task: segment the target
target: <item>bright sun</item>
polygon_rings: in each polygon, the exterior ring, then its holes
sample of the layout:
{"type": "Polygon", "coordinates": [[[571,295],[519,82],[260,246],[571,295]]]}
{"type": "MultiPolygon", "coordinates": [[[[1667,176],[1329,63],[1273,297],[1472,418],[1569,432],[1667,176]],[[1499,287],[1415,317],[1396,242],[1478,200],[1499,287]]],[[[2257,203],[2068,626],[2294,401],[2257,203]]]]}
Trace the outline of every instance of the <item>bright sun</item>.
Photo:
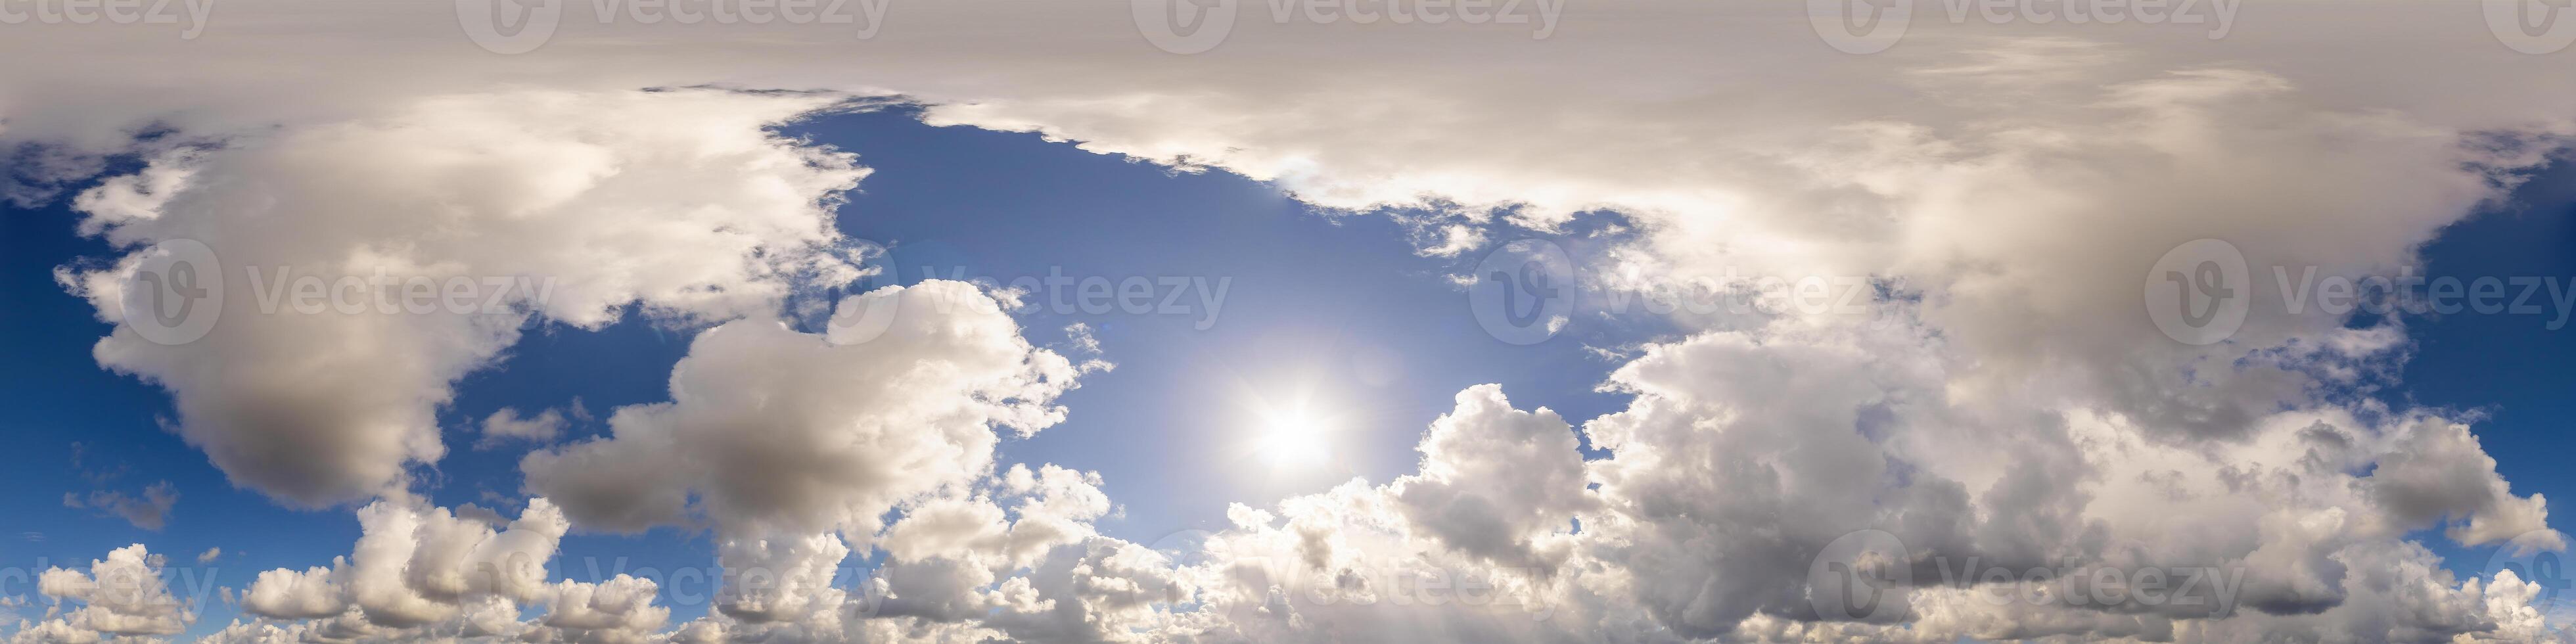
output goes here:
{"type": "Polygon", "coordinates": [[[1300,409],[1268,414],[1256,447],[1262,459],[1275,468],[1309,467],[1323,462],[1327,455],[1326,436],[1330,429],[1321,419],[1300,409]]]}

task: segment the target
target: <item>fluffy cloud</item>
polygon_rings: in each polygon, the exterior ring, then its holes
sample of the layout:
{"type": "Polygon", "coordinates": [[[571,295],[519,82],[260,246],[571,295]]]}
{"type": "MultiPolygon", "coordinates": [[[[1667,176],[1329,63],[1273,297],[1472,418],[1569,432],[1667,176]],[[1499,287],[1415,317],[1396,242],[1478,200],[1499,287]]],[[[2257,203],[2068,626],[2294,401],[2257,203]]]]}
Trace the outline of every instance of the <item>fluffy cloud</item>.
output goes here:
{"type": "Polygon", "coordinates": [[[817,99],[712,92],[582,93],[527,91],[423,98],[394,113],[353,121],[308,125],[172,150],[139,173],[83,193],[84,228],[131,252],[110,266],[63,270],[59,277],[110,322],[121,320],[124,281],[152,244],[176,238],[202,241],[221,263],[222,273],[204,276],[224,293],[210,333],[183,345],[156,344],[123,325],[94,348],[100,364],[162,384],[178,399],[181,436],[202,449],[237,483],[294,503],[321,504],[362,499],[398,486],[407,463],[437,461],[446,451],[433,415],[457,378],[490,362],[533,317],[588,328],[610,323],[631,302],[659,316],[720,319],[772,309],[799,274],[828,280],[852,276],[828,251],[832,196],[866,174],[849,157],[775,138],[762,127],[825,104],[817,99]],[[460,285],[473,296],[424,306],[406,294],[417,282],[444,294],[460,285]],[[296,304],[304,278],[338,298],[314,307],[296,304]]]}
{"type": "MultiPolygon", "coordinates": [[[[623,408],[610,417],[611,436],[530,454],[522,462],[531,489],[563,501],[574,520],[587,527],[630,531],[702,516],[719,534],[718,561],[729,571],[716,605],[731,631],[787,629],[802,633],[838,632],[848,593],[829,585],[850,548],[842,535],[865,541],[884,529],[885,516],[900,505],[991,476],[992,452],[1004,429],[1026,436],[1063,418],[1052,399],[1074,385],[1082,369],[1056,353],[1028,345],[1000,302],[966,283],[932,280],[906,287],[889,287],[843,299],[820,334],[801,333],[773,320],[739,320],[702,333],[672,375],[673,402],[623,408]]],[[[1064,487],[1061,474],[1038,477],[1017,469],[1005,480],[1020,488],[1064,487]]],[[[923,529],[915,526],[888,534],[910,557],[923,529]]],[[[1060,518],[1032,530],[1061,535],[1088,533],[1060,518]]],[[[1040,510],[1044,517],[1095,518],[1101,510],[1040,510]]],[[[953,534],[928,538],[930,542],[973,543],[953,534]]],[[[1105,506],[1095,490],[1086,507],[1105,506]]]]}
{"type": "Polygon", "coordinates": [[[438,507],[413,507],[394,501],[379,501],[357,511],[363,534],[349,556],[326,568],[266,570],[242,595],[243,611],[263,618],[298,619],[352,615],[377,628],[406,629],[459,618],[479,607],[487,597],[525,604],[557,590],[545,580],[546,565],[569,526],[560,510],[543,498],[532,499],[519,518],[501,529],[438,507]]]}
{"type": "MultiPolygon", "coordinates": [[[[1959,584],[1977,576],[1969,564],[2007,570],[2185,568],[2246,577],[2242,595],[2191,606],[2130,601],[2053,611],[2059,619],[2026,621],[1981,610],[1978,619],[1958,617],[1966,594],[1935,590],[1917,597],[1915,632],[1928,639],[2022,637],[2055,634],[2113,636],[2201,627],[2256,640],[2345,619],[2382,619],[2389,613],[2339,589],[2383,585],[2357,578],[2391,569],[2353,565],[2415,548],[2404,536],[2445,516],[2499,526],[2466,546],[2515,537],[2534,547],[2563,547],[2533,512],[2539,501],[2505,494],[2490,465],[2464,454],[2435,458],[2464,463],[2469,480],[2490,482],[2424,509],[2391,500],[2381,475],[2396,463],[2428,457],[2413,445],[2464,430],[2442,417],[2332,408],[2271,414],[2252,423],[2246,443],[2175,444],[2131,418],[2074,408],[2047,413],[2017,392],[1981,395],[1949,388],[1948,368],[1908,340],[1875,334],[1884,344],[1857,343],[1839,335],[1765,333],[1712,335],[1653,349],[1613,378],[1642,396],[1630,410],[1587,424],[1586,433],[1615,456],[1590,464],[1615,512],[1584,521],[1610,561],[1689,562],[1632,568],[1627,590],[1663,622],[1684,633],[1726,634],[1757,613],[1796,620],[1810,614],[1805,582],[1825,543],[1857,529],[1885,530],[1921,558],[1911,563],[1916,584],[1959,584]],[[2244,616],[2278,614],[2286,619],[2204,622],[2223,601],[2244,616]],[[1770,578],[1710,579],[1709,570],[1769,571],[1770,578]],[[1749,528],[1765,532],[1759,538],[1709,539],[1749,528]]],[[[2394,568],[2441,601],[2476,601],[2476,589],[2458,590],[2437,567],[2394,568]]],[[[2444,622],[2420,612],[2380,626],[2446,632],[2476,630],[2476,620],[2444,622]]]]}
{"type": "MultiPolygon", "coordinates": [[[[1358,482],[1280,503],[1277,512],[1236,506],[1235,528],[1210,535],[1171,573],[1193,581],[1198,609],[1157,616],[1154,638],[1333,641],[1364,633],[1387,638],[1494,641],[1605,641],[1715,638],[1768,641],[1954,641],[2053,637],[2264,641],[2284,639],[2552,639],[2524,581],[2457,579],[2408,534],[2444,523],[2463,544],[2560,549],[2561,537],[2528,512],[2540,502],[2503,493],[2473,447],[2446,455],[2424,443],[2460,440],[2466,431],[2450,419],[2382,410],[2281,412],[2256,423],[2247,442],[2221,448],[2175,445],[2116,417],[2072,410],[2051,416],[1993,413],[1993,402],[1943,391],[1943,371],[1899,331],[1852,335],[1771,332],[1719,333],[1651,348],[1612,380],[1640,397],[1630,409],[1587,423],[1583,432],[1613,456],[1583,464],[1582,478],[1524,487],[1488,478],[1488,488],[1590,502],[1538,514],[1580,521],[1580,531],[1544,533],[1568,554],[1560,561],[1513,565],[1490,556],[1492,541],[1460,540],[1443,515],[1422,513],[1410,498],[1422,474],[1380,487],[1358,482]],[[1827,619],[1810,566],[1831,556],[1830,543],[1863,530],[1891,536],[1910,575],[1889,601],[1894,622],[1827,619]],[[2431,458],[2459,471],[2444,493],[2389,491],[2419,478],[2407,461],[2431,458]],[[2154,574],[2166,594],[2083,584],[2096,575],[2154,574]]],[[[1509,435],[1516,424],[1545,426],[1546,413],[1513,412],[1493,388],[1477,387],[1425,437],[1426,461],[1462,456],[1434,446],[1461,436],[1509,435]]],[[[1498,448],[1479,464],[1498,467],[1530,459],[1498,448]]]]}
{"type": "Polygon", "coordinates": [[[354,610],[328,618],[305,621],[280,621],[268,619],[237,620],[197,641],[206,644],[286,644],[304,642],[460,641],[511,641],[561,633],[520,621],[520,608],[506,598],[486,596],[465,602],[455,617],[439,622],[407,628],[393,628],[372,623],[362,612],[354,610]]]}
{"type": "Polygon", "coordinates": [[[669,609],[653,605],[658,589],[654,582],[621,574],[600,583],[559,582],[550,587],[550,596],[542,600],[549,610],[538,622],[543,628],[527,640],[539,642],[595,642],[603,644],[624,644],[645,642],[668,621],[669,609]]]}
{"type": "Polygon", "coordinates": [[[1570,531],[1570,518],[1590,509],[1593,499],[1584,491],[1587,480],[1572,428],[1552,411],[1523,412],[1512,408],[1498,386],[1483,385],[1458,393],[1456,411],[1435,421],[1422,442],[1421,473],[1398,480],[1392,494],[1412,523],[1452,549],[1481,557],[1503,566],[1554,569],[1566,556],[1564,540],[1549,537],[1570,531]]]}
{"type": "Polygon", "coordinates": [[[622,574],[597,582],[549,581],[546,573],[569,523],[553,502],[535,497],[517,519],[499,527],[474,518],[471,505],[454,511],[387,500],[361,508],[357,515],[363,534],[348,556],[335,559],[332,566],[264,571],[241,595],[240,604],[249,621],[237,621],[201,641],[235,643],[274,643],[312,641],[414,641],[421,640],[633,643],[646,641],[668,621],[669,609],[656,603],[660,589],[655,582],[622,574]],[[544,609],[534,620],[521,621],[522,607],[544,609]]]}
{"type": "MultiPolygon", "coordinates": [[[[1232,528],[1163,552],[1096,536],[1056,548],[1033,566],[1013,553],[1052,501],[1023,502],[1016,513],[981,497],[939,499],[908,507],[878,542],[889,555],[873,586],[830,621],[846,639],[892,622],[915,636],[965,627],[1024,639],[1333,641],[1362,637],[1495,641],[1602,641],[1688,639],[1940,641],[2058,637],[2255,641],[2273,639],[2541,639],[2553,636],[2530,603],[2536,592],[2516,578],[2457,579],[2407,535],[2445,522],[2468,545],[2516,540],[2532,548],[2557,548],[2559,536],[2523,510],[2538,504],[2491,488],[2496,477],[2469,445],[2446,454],[2426,443],[2461,440],[2461,424],[2433,415],[2330,409],[2278,413],[2256,423],[2247,442],[2217,450],[2172,444],[2122,418],[2075,410],[2044,418],[1945,390],[1945,367],[1907,328],[1852,334],[1781,330],[1712,334],[1655,347],[1613,379],[1639,401],[1582,429],[1612,457],[1580,463],[1567,427],[1548,413],[1515,411],[1493,386],[1470,388],[1424,438],[1425,471],[1378,487],[1359,482],[1281,502],[1276,512],[1237,505],[1232,528]],[[1865,529],[1889,533],[1914,555],[1901,624],[1818,620],[1809,567],[1836,538],[1865,529]],[[2036,569],[2207,576],[2173,596],[2119,593],[2117,602],[2074,603],[2023,576],[2036,569]],[[2393,493],[2424,458],[2458,464],[2464,482],[2448,494],[2393,493]],[[1465,504],[1421,491],[1470,471],[1527,473],[1528,483],[1490,476],[1476,492],[1496,499],[1465,504]],[[1498,557],[1493,553],[1560,552],[1555,559],[1498,557]],[[1575,465],[1578,476],[1548,476],[1548,463],[1575,465]],[[1529,509],[1529,519],[1496,518],[1495,508],[1529,509]],[[1979,576],[1987,569],[2014,573],[2002,583],[1979,576]],[[1466,533],[1460,523],[1504,527],[1466,533]]],[[[744,634],[721,621],[682,632],[744,634]]],[[[836,641],[832,631],[805,629],[797,637],[836,641]]]]}
{"type": "Polygon", "coordinates": [[[988,472],[1000,428],[1029,435],[1063,418],[1052,399],[1074,385],[1080,370],[1061,355],[1028,345],[1000,303],[963,282],[932,280],[906,287],[892,286],[842,299],[822,334],[801,333],[772,320],[741,320],[701,332],[671,376],[672,402],[619,408],[610,418],[611,436],[530,454],[521,462],[531,490],[557,500],[584,527],[625,531],[676,523],[693,514],[707,518],[726,536],[750,538],[838,530],[870,535],[882,527],[882,515],[904,500],[975,480],[988,472]]]}
{"type": "MultiPolygon", "coordinates": [[[[715,613],[664,635],[675,641],[837,642],[898,640],[1195,641],[1329,641],[1376,638],[1498,641],[1845,640],[1934,642],[2055,637],[2260,641],[2284,639],[2537,640],[2556,636],[2532,603],[2540,589],[2507,573],[2492,580],[2458,579],[2408,534],[2446,524],[2461,541],[2557,549],[2559,536],[2529,513],[2539,502],[2505,494],[2458,422],[2432,415],[2332,409],[2281,412],[2256,424],[2248,441],[2220,449],[2168,443],[2118,417],[2074,410],[2047,418],[1989,413],[1989,401],[1944,392],[1938,360],[1905,351],[1908,329],[1851,335],[1719,332],[1654,347],[1612,379],[1638,401],[1581,429],[1611,457],[1581,462],[1567,425],[1545,410],[1517,411],[1493,385],[1469,388],[1423,438],[1424,471],[1380,486],[1356,481],[1265,510],[1235,505],[1232,528],[1150,547],[1098,535],[1090,524],[1115,510],[1095,474],[1018,466],[900,504],[897,519],[869,538],[886,553],[879,570],[845,585],[835,576],[852,551],[839,534],[720,540],[727,579],[715,613]],[[1821,620],[1811,568],[1839,537],[1867,529],[1893,536],[1912,575],[1891,598],[1898,622],[1821,620]],[[2172,576],[2168,596],[2121,589],[2111,601],[2070,602],[2092,571],[2146,572],[2172,576]],[[1528,473],[1473,489],[1449,488],[1471,472],[1528,473]]],[[[564,522],[539,498],[509,531],[463,528],[444,510],[369,506],[357,553],[332,569],[267,572],[243,598],[246,611],[300,623],[234,624],[214,641],[269,641],[321,632],[367,637],[502,634],[538,641],[642,641],[668,620],[650,581],[623,577],[593,584],[514,577],[459,585],[442,572],[501,553],[544,561],[564,522]],[[388,553],[407,553],[402,575],[358,591],[388,553]],[[523,602],[549,611],[532,623],[494,617],[523,602]]]]}
{"type": "Polygon", "coordinates": [[[729,580],[758,601],[730,600],[719,612],[675,630],[676,641],[977,641],[1005,638],[1021,641],[1124,641],[1177,631],[1174,607],[1195,597],[1194,584],[1174,559],[1152,548],[1098,535],[1091,523],[1113,511],[1096,475],[1050,465],[1034,468],[1018,465],[946,495],[911,502],[875,542],[885,553],[884,564],[848,589],[823,586],[832,579],[829,566],[850,553],[835,536],[825,534],[799,541],[723,544],[729,580]]]}
{"type": "Polygon", "coordinates": [[[87,571],[50,567],[37,578],[39,594],[80,604],[76,609],[57,603],[40,623],[21,621],[10,642],[69,644],[144,636],[176,635],[196,620],[193,603],[175,597],[162,573],[164,559],[138,544],[111,551],[106,559],[94,560],[87,571]]]}
{"type": "Polygon", "coordinates": [[[706,521],[717,529],[717,560],[726,571],[711,616],[675,631],[674,638],[732,637],[775,641],[845,641],[881,631],[998,632],[971,623],[995,605],[1025,608],[1014,630],[1104,628],[1102,614],[1153,614],[1153,602],[1174,600],[1170,567],[1142,547],[1105,545],[1089,523],[1113,510],[1095,475],[1051,467],[992,471],[996,431],[1034,432],[1063,418],[1052,402],[1087,368],[1025,342],[1001,302],[970,284],[935,280],[847,297],[816,335],[765,318],[736,321],[705,330],[673,373],[673,402],[623,408],[610,418],[610,436],[533,453],[522,462],[532,489],[545,492],[505,531],[484,525],[469,513],[382,500],[359,511],[365,533],[349,558],[326,568],[266,571],[242,596],[244,611],[280,622],[234,624],[221,636],[241,641],[309,637],[413,637],[482,633],[545,641],[643,642],[669,619],[653,581],[622,576],[602,582],[544,582],[543,569],[558,539],[573,525],[614,530],[706,521]],[[901,584],[899,593],[834,586],[853,539],[873,544],[881,537],[894,562],[880,577],[901,584]],[[1043,584],[1020,579],[1012,593],[992,589],[996,576],[1031,567],[1055,573],[1043,584]],[[544,605],[548,613],[531,623],[492,617],[520,605],[544,605]],[[928,587],[957,589],[956,610],[922,608],[942,596],[928,587]],[[1128,582],[1130,576],[1158,574],[1163,592],[1128,582]],[[899,509],[904,521],[889,528],[883,520],[899,509]],[[1120,580],[1075,587],[1075,578],[1120,580]],[[1000,499],[1016,500],[1005,523],[1000,499]],[[955,583],[937,581],[949,573],[968,575],[955,583]]]}
{"type": "Polygon", "coordinates": [[[333,568],[314,567],[303,570],[277,569],[261,572],[240,597],[244,612],[260,616],[288,619],[319,618],[340,614],[347,606],[343,591],[333,580],[333,568]]]}

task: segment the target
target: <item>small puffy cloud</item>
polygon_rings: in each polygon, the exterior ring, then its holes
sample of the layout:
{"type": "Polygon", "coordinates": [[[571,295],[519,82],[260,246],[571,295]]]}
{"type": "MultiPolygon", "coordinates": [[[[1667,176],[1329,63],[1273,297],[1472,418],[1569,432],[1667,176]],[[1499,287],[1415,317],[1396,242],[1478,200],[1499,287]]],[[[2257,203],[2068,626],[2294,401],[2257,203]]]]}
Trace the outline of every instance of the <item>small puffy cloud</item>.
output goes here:
{"type": "Polygon", "coordinates": [[[852,551],[839,535],[827,532],[797,536],[752,537],[730,538],[718,543],[718,561],[729,573],[716,598],[716,608],[727,617],[749,624],[780,623],[791,626],[836,623],[848,594],[832,585],[840,564],[852,551]]]}
{"type": "Polygon", "coordinates": [[[222,549],[219,547],[210,547],[196,557],[196,561],[200,564],[206,564],[211,563],[219,558],[222,554],[222,549]]]}
{"type": "Polygon", "coordinates": [[[658,590],[654,581],[622,575],[597,583],[564,581],[553,584],[537,602],[547,607],[546,613],[536,622],[542,626],[525,638],[532,642],[593,642],[601,644],[640,644],[648,641],[668,620],[670,609],[654,605],[658,590]]]}
{"type": "Polygon", "coordinates": [[[2465,546],[2478,546],[2509,539],[2515,548],[2564,550],[2564,537],[2546,526],[2547,506],[2541,494],[2522,499],[2511,494],[2506,481],[2496,472],[2496,461],[2484,451],[2466,424],[2435,417],[2419,417],[2407,426],[2407,432],[2367,479],[2373,496],[2398,524],[2412,526],[2429,525],[2438,520],[2450,519],[2445,535],[2465,546]]]}
{"type": "Polygon", "coordinates": [[[363,534],[349,555],[325,567],[263,571],[241,597],[244,612],[279,619],[309,619],[353,614],[373,628],[407,629],[465,617],[489,597],[519,603],[535,601],[550,588],[545,578],[546,565],[569,526],[562,513],[544,498],[536,498],[510,525],[500,528],[456,515],[445,508],[416,507],[395,501],[378,501],[357,511],[363,534]]]}
{"type": "Polygon", "coordinates": [[[328,617],[339,614],[347,607],[342,589],[333,581],[333,568],[313,567],[302,570],[276,569],[260,572],[252,583],[241,593],[241,604],[245,612],[259,616],[282,619],[302,619],[328,617]]]}
{"type": "Polygon", "coordinates": [[[490,449],[512,440],[540,443],[551,443],[559,437],[567,423],[563,413],[556,409],[548,409],[533,417],[522,418],[516,409],[504,408],[494,412],[483,420],[480,425],[481,438],[475,443],[476,449],[490,449]]]}
{"type": "Polygon", "coordinates": [[[1034,468],[1017,465],[954,493],[909,504],[875,542],[886,553],[881,567],[850,591],[823,586],[831,565],[850,554],[836,535],[726,542],[720,548],[732,584],[717,613],[677,628],[674,642],[765,641],[830,642],[876,641],[904,632],[902,639],[977,641],[1005,638],[1021,641],[1131,641],[1175,632],[1173,606],[1191,600],[1195,586],[1173,559],[1151,548],[1098,535],[1091,522],[1113,511],[1096,475],[1051,465],[1034,468]]]}
{"type": "Polygon", "coordinates": [[[37,590],[43,595],[78,604],[78,608],[59,606],[40,623],[23,624],[10,641],[57,642],[91,642],[135,636],[165,636],[180,633],[197,620],[191,603],[174,596],[162,573],[163,557],[149,553],[145,546],[138,544],[111,551],[106,559],[94,560],[88,570],[49,568],[39,576],[37,590]]]}
{"type": "Polygon", "coordinates": [[[1491,560],[1500,565],[1552,569],[1568,555],[1565,539],[1550,537],[1571,532],[1571,518],[1592,508],[1593,500],[1585,493],[1586,475],[1573,428],[1550,409],[1525,412],[1512,408],[1498,385],[1480,385],[1457,393],[1455,410],[1435,420],[1419,446],[1423,456],[1418,474],[1398,479],[1391,493],[1416,528],[1454,549],[1491,560]]]}

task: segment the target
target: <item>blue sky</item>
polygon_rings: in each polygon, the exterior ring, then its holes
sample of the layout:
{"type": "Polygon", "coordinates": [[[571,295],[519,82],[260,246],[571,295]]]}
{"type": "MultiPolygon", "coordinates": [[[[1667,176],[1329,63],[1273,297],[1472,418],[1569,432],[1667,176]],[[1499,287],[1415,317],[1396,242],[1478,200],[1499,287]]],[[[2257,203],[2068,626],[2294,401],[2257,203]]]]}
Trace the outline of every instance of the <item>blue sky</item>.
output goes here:
{"type": "MultiPolygon", "coordinates": [[[[2476,425],[2479,439],[2520,493],[2542,493],[2553,499],[2576,499],[2576,478],[2563,464],[2576,449],[2576,395],[2576,376],[2567,367],[2576,363],[2576,338],[2569,327],[2549,328],[2553,315],[2469,315],[2423,317],[2409,322],[2409,334],[2417,349],[2402,371],[2400,388],[2382,396],[2393,402],[2481,411],[2485,419],[2476,425]]],[[[2487,276],[2576,276],[2576,169],[2562,163],[2538,173],[2506,203],[2451,226],[2422,250],[2426,275],[2471,278],[2487,276]]],[[[2452,569],[2468,573],[2482,567],[2483,557],[2450,557],[2452,569]]],[[[2440,550],[2441,540],[2427,540],[2440,550]]]]}

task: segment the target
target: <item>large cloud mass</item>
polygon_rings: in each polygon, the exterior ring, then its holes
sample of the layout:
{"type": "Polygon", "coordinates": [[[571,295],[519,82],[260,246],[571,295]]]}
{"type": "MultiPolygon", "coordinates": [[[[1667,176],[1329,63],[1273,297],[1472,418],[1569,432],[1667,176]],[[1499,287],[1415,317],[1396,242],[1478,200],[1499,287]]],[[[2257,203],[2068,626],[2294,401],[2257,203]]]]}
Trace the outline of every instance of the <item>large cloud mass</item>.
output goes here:
{"type": "MultiPolygon", "coordinates": [[[[159,382],[177,397],[181,433],[239,484],[297,503],[322,504],[366,498],[399,483],[405,464],[436,461],[447,451],[432,412],[450,397],[449,385],[514,343],[530,316],[588,328],[614,321],[629,303],[660,314],[721,319],[769,309],[799,273],[830,278],[839,263],[820,247],[836,238],[828,217],[833,195],[866,174],[848,156],[796,145],[767,133],[763,126],[823,105],[815,100],[708,92],[592,94],[528,91],[428,97],[379,118],[295,127],[167,151],[139,173],[86,192],[77,201],[91,216],[82,226],[127,249],[180,238],[202,242],[220,262],[221,309],[205,337],[177,345],[154,342],[123,325],[94,349],[101,365],[159,382]],[[348,277],[390,286],[330,291],[328,303],[298,308],[290,275],[336,289],[348,277]],[[402,293],[416,283],[468,286],[467,297],[420,307],[402,293]]],[[[111,266],[63,271],[61,278],[111,322],[122,320],[125,279],[147,254],[136,251],[111,266]]]]}

